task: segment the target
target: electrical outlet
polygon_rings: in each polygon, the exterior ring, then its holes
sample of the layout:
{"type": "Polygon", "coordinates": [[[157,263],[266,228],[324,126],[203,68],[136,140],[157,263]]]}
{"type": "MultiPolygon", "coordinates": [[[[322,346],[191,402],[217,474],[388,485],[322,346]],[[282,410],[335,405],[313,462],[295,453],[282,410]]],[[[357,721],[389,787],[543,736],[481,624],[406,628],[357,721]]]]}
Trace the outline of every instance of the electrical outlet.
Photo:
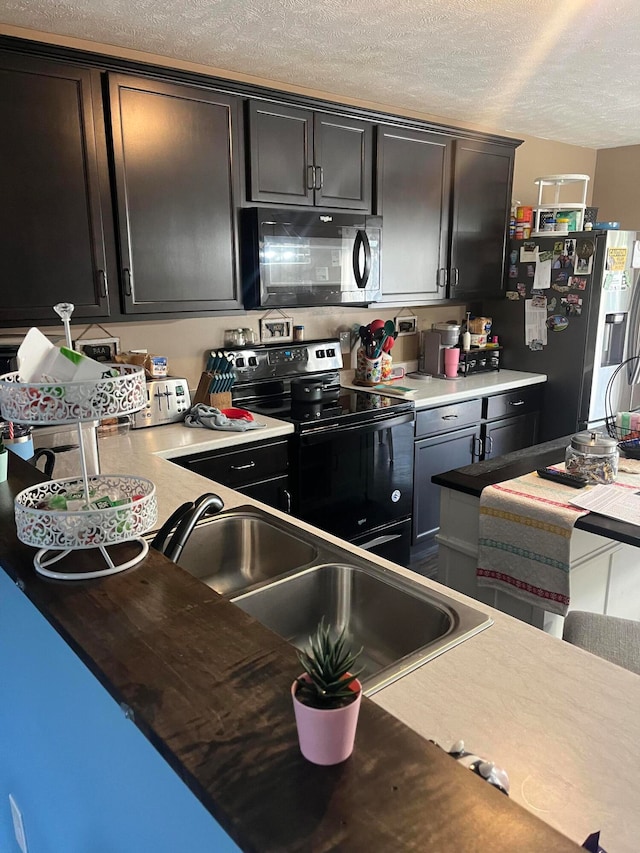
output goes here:
{"type": "Polygon", "coordinates": [[[349,330],[344,331],[339,331],[340,346],[342,354],[348,354],[350,351],[350,336],[351,334],[349,330]]]}
{"type": "Polygon", "coordinates": [[[12,795],[10,793],[9,799],[15,835],[18,845],[22,853],[28,853],[26,838],[22,815],[12,795]]]}

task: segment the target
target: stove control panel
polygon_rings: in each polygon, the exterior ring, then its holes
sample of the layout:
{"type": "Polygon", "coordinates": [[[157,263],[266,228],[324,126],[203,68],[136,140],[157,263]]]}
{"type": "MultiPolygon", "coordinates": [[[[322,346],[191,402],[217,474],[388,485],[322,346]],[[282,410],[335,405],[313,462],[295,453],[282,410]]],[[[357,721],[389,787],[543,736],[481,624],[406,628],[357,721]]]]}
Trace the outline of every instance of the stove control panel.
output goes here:
{"type": "Polygon", "coordinates": [[[251,349],[241,348],[227,350],[233,354],[237,383],[248,382],[272,378],[292,378],[299,375],[340,370],[344,365],[338,340],[321,340],[302,343],[272,343],[261,345],[254,345],[251,349]]]}

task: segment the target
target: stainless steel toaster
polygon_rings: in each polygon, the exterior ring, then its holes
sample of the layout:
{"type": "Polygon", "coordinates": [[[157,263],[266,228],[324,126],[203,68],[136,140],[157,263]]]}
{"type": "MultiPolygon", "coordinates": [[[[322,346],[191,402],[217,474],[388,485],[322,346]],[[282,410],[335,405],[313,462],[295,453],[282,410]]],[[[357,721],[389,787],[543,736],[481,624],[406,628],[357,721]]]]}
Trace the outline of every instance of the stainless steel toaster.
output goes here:
{"type": "Polygon", "coordinates": [[[187,380],[180,377],[166,377],[161,379],[147,380],[146,385],[147,402],[145,408],[133,414],[132,425],[133,429],[162,425],[169,423],[182,421],[191,407],[191,400],[187,380]]]}

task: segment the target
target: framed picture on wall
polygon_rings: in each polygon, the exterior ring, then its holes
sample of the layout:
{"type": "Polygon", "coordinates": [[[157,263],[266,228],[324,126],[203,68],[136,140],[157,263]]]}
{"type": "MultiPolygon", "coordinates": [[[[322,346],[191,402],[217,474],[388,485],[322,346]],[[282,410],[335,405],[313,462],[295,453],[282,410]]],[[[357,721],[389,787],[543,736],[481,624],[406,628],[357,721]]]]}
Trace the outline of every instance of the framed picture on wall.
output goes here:
{"type": "Polygon", "coordinates": [[[113,362],[120,349],[120,339],[116,337],[104,337],[106,338],[86,339],[83,338],[74,342],[74,349],[99,362],[113,362]]]}
{"type": "Polygon", "coordinates": [[[260,319],[260,338],[262,343],[271,342],[291,342],[293,339],[293,318],[282,314],[277,316],[273,315],[260,319]]]}

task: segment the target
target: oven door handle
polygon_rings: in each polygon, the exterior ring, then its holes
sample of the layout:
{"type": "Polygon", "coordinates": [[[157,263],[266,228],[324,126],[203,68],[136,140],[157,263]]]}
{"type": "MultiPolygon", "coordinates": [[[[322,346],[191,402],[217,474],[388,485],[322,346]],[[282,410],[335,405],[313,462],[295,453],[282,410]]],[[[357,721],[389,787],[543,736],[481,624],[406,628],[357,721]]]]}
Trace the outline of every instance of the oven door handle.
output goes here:
{"type": "Polygon", "coordinates": [[[362,229],[358,229],[355,237],[353,249],[353,270],[356,284],[359,289],[365,289],[371,272],[371,249],[369,240],[366,232],[362,229]],[[364,250],[364,268],[361,273],[360,264],[360,252],[361,246],[364,250]]]}
{"type": "Polygon", "coordinates": [[[379,536],[357,546],[363,549],[367,550],[380,545],[386,544],[390,542],[401,538],[401,534],[389,534],[385,535],[379,536]]]}
{"type": "Polygon", "coordinates": [[[304,433],[301,437],[301,446],[310,446],[326,441],[328,437],[338,434],[343,435],[347,433],[360,432],[364,433],[369,432],[375,432],[380,430],[393,428],[400,425],[414,421],[414,412],[412,411],[405,414],[396,416],[387,416],[375,418],[350,426],[342,426],[334,424],[324,427],[317,427],[308,433],[304,433]]]}

